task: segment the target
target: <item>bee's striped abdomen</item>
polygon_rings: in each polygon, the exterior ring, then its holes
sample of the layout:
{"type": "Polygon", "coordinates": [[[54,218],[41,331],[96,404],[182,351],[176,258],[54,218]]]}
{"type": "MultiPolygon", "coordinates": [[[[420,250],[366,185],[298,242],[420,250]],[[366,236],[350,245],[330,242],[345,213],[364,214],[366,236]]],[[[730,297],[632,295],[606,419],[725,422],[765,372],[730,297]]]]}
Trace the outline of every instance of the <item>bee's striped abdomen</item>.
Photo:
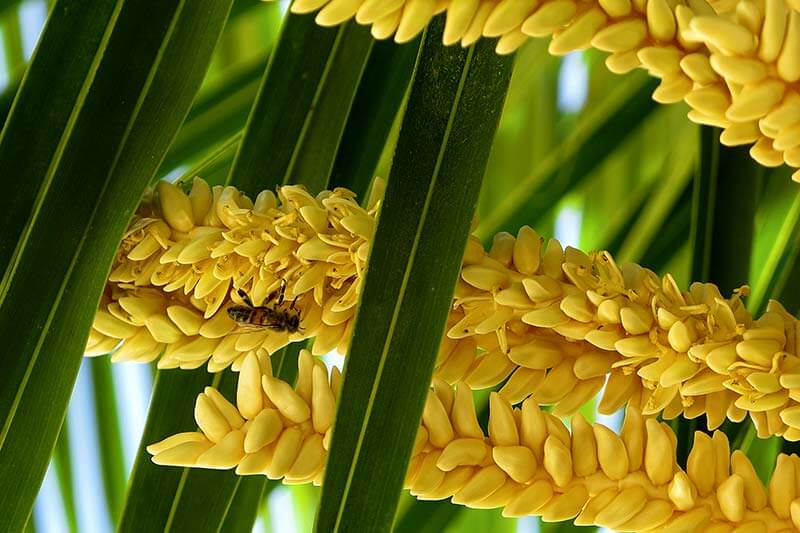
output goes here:
{"type": "Polygon", "coordinates": [[[262,308],[254,308],[250,318],[250,324],[261,326],[266,326],[270,324],[271,320],[269,314],[268,309],[262,308]]]}

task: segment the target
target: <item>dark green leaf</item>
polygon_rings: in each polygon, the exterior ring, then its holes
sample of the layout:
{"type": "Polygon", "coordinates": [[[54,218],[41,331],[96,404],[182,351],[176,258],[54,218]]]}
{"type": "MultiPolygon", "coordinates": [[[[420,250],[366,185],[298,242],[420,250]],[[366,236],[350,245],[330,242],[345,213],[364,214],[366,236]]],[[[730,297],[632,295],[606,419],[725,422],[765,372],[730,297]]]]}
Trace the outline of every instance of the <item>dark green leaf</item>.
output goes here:
{"type": "MultiPolygon", "coordinates": [[[[264,78],[248,121],[248,128],[239,146],[236,164],[227,181],[255,195],[262,188],[273,188],[286,180],[305,185],[312,191],[324,188],[338,144],[338,136],[344,128],[349,106],[342,103],[352,101],[372,40],[365,30],[352,25],[340,30],[324,30],[315,25],[312,18],[289,16],[264,78]],[[298,94],[285,92],[286,73],[276,66],[295,64],[299,58],[307,64],[302,74],[318,81],[318,86],[302,85],[302,90],[308,92],[307,109],[296,109],[304,123],[297,122],[298,129],[291,134],[286,123],[274,120],[283,110],[296,104],[298,94]],[[320,47],[315,38],[321,35],[334,35],[334,44],[329,48],[320,47]],[[281,143],[269,150],[263,150],[277,138],[281,138],[281,143]],[[265,155],[269,158],[269,167],[259,167],[265,155]],[[286,162],[284,169],[276,166],[280,161],[286,162]],[[326,76],[331,72],[337,72],[337,76],[326,76]]],[[[163,484],[155,473],[137,482],[129,497],[145,501],[168,499],[172,501],[168,525],[174,531],[245,529],[255,519],[257,503],[255,495],[264,491],[265,478],[241,480],[235,473],[185,469],[180,486],[180,494],[175,494],[171,484],[163,484]],[[203,513],[197,513],[198,502],[202,502],[203,513]],[[240,495],[239,488],[243,483],[245,488],[240,495]]],[[[294,380],[299,344],[271,356],[275,373],[290,382],[294,380]]],[[[186,427],[172,412],[172,408],[163,407],[154,399],[150,412],[160,412],[147,425],[167,426],[172,421],[169,431],[152,437],[148,444],[186,427]]],[[[233,144],[233,137],[200,163],[207,171],[233,144]]],[[[154,468],[148,455],[140,455],[137,462],[148,462],[140,467],[146,471],[154,468]]],[[[133,531],[138,525],[130,514],[124,527],[133,531]]],[[[193,397],[200,390],[187,387],[182,389],[184,396],[193,397]]],[[[232,389],[234,378],[225,376],[224,385],[232,389]]]]}
{"type": "MultiPolygon", "coordinates": [[[[723,295],[728,295],[736,288],[746,283],[749,277],[755,213],[764,169],[751,158],[746,148],[726,148],[719,143],[719,130],[709,127],[702,127],[700,131],[700,154],[694,180],[691,225],[691,238],[692,254],[690,278],[696,282],[715,282],[723,295]]],[[[677,419],[677,424],[679,464],[684,464],[695,430],[705,430],[705,421],[677,419]]],[[[724,428],[731,442],[750,424],[748,420],[738,424],[728,424],[724,428]]]]}
{"type": "Polygon", "coordinates": [[[312,105],[312,111],[303,130],[288,171],[285,183],[303,183],[310,191],[318,191],[324,188],[328,182],[348,115],[374,40],[367,27],[359,25],[352,20],[341,29],[330,53],[325,72],[312,105]]]}
{"type": "Polygon", "coordinates": [[[430,380],[437,348],[443,331],[490,148],[510,78],[512,59],[494,54],[494,43],[486,39],[470,50],[441,46],[444,21],[439,17],[426,32],[374,241],[344,376],[316,528],[317,532],[346,531],[385,531],[391,527],[430,380]]]}
{"type": "Polygon", "coordinates": [[[265,496],[267,484],[262,476],[248,476],[240,480],[233,498],[230,509],[226,516],[220,531],[224,533],[252,533],[255,522],[257,518],[259,507],[265,496]]]}
{"type": "Polygon", "coordinates": [[[256,194],[262,190],[283,183],[290,170],[295,151],[308,117],[313,111],[313,103],[317,96],[320,82],[324,78],[330,52],[342,28],[322,28],[315,24],[313,15],[289,15],[285,20],[277,46],[270,60],[249,119],[244,139],[237,154],[229,181],[249,194],[256,194]]]}
{"type": "Polygon", "coordinates": [[[646,247],[638,260],[644,266],[658,272],[663,272],[668,263],[682,247],[687,244],[687,236],[690,230],[690,225],[692,202],[692,187],[690,183],[683,190],[667,216],[665,225],[661,228],[657,239],[652,240],[646,247]]]}
{"type": "Polygon", "coordinates": [[[379,41],[374,44],[353,104],[331,174],[330,187],[345,187],[355,192],[360,197],[364,196],[373,177],[396,116],[400,111],[413,73],[420,42],[419,38],[410,43],[398,45],[390,41],[379,41]]]}
{"type": "Polygon", "coordinates": [[[34,202],[62,139],[62,133],[67,126],[103,40],[106,28],[114,13],[115,1],[104,0],[96,3],[93,9],[86,13],[64,9],[63,3],[55,7],[23,81],[24,89],[18,93],[13,105],[12,117],[6,122],[0,137],[0,168],[5,176],[19,176],[18,180],[6,178],[6,194],[0,198],[0,270],[3,274],[0,290],[9,282],[7,269],[34,207],[34,202]],[[63,72],[57,84],[53,83],[53,71],[63,72]],[[8,142],[23,138],[28,142],[8,142]],[[48,113],[43,117],[42,109],[47,109],[48,113]],[[41,127],[44,119],[48,127],[41,127]]]}
{"type": "Polygon", "coordinates": [[[11,211],[19,220],[2,215],[2,267],[7,268],[0,298],[0,334],[11,357],[2,358],[0,398],[0,530],[17,531],[24,527],[56,441],[90,327],[114,253],[144,187],[155,172],[185,115],[199,86],[231,3],[208,0],[162,2],[155,4],[97,1],[91,10],[77,10],[71,2],[61,0],[53,7],[49,21],[0,140],[0,169],[9,179],[11,211]]]}
{"type": "Polygon", "coordinates": [[[177,428],[195,427],[193,414],[195,395],[211,384],[213,378],[204,368],[191,371],[159,371],[156,375],[150,409],[131,477],[119,530],[123,532],[137,533],[141,531],[165,531],[172,522],[174,498],[179,498],[189,469],[157,466],[151,462],[146,446],[174,433],[177,428]]]}

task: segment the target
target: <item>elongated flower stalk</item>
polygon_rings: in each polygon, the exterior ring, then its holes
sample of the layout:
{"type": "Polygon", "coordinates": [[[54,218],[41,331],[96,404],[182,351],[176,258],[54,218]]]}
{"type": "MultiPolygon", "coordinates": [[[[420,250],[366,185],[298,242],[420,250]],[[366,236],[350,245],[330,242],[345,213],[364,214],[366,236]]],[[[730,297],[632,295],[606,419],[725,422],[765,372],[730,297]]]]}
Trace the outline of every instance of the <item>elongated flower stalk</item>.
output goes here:
{"type": "MultiPolygon", "coordinates": [[[[607,385],[599,409],[608,414],[630,402],[646,415],[661,413],[666,418],[707,416],[709,427],[717,428],[727,417],[737,422],[750,414],[761,436],[778,435],[800,441],[800,360],[797,355],[799,323],[775,301],[761,318],[754,321],[741,302],[742,290],[725,300],[714,285],[694,283],[689,291],[680,291],[669,274],[662,279],[634,263],[618,267],[606,252],[588,255],[550,240],[547,244],[532,230],[524,226],[516,236],[498,233],[488,254],[473,236],[468,243],[446,336],[440,348],[435,376],[449,383],[464,382],[475,390],[505,383],[499,393],[514,405],[531,395],[540,404],[553,404],[558,415],[570,415],[607,385]]],[[[347,190],[325,192],[314,198],[298,187],[280,188],[281,205],[266,191],[253,203],[233,187],[211,189],[198,178],[188,196],[171,184],[161,183],[155,201],[146,203],[123,242],[87,346],[87,355],[105,354],[114,349],[114,361],[150,361],[160,357],[159,368],[195,368],[207,362],[210,372],[231,366],[237,371],[247,354],[273,353],[290,341],[315,336],[314,353],[345,352],[378,204],[362,210],[347,190]],[[227,308],[239,302],[235,289],[242,288],[258,304],[285,279],[287,298],[298,297],[302,330],[292,333],[270,329],[243,331],[228,317],[227,308]]]]}
{"type": "MultiPolygon", "coordinates": [[[[294,13],[319,12],[315,18],[320,25],[337,25],[353,17],[358,23],[371,25],[373,35],[380,39],[394,36],[399,43],[412,39],[438,13],[446,11],[445,44],[470,45],[482,37],[499,37],[497,53],[511,53],[530,37],[553,37],[548,51],[556,56],[591,47],[610,53],[605,63],[612,72],[624,73],[640,67],[663,81],[652,96],[659,103],[687,102],[692,109],[688,116],[694,122],[724,128],[720,142],[729,146],[755,143],[750,154],[762,165],[800,167],[800,3],[796,0],[717,0],[707,4],[706,0],[412,0],[295,0],[291,8],[294,13]]],[[[800,170],[792,178],[800,181],[800,170]]]]}
{"type": "MultiPolygon", "coordinates": [[[[748,458],[738,450],[731,455],[726,435],[696,432],[685,472],[676,465],[676,437],[667,424],[645,417],[629,406],[620,436],[601,424],[590,425],[580,414],[572,417],[570,432],[556,415],[542,411],[532,398],[515,408],[499,394],[491,393],[488,437],[477,421],[471,390],[462,382],[454,389],[437,379],[428,395],[405,483],[413,495],[429,501],[452,498],[452,502],[476,508],[503,508],[504,516],[538,515],[548,522],[575,518],[576,525],[597,525],[621,531],[730,531],[740,526],[749,531],[782,531],[800,527],[800,457],[780,455],[768,489],[763,486],[748,458]]],[[[289,483],[322,482],[340,376],[335,368],[329,381],[324,365],[304,350],[299,356],[299,379],[294,389],[272,376],[268,358],[247,354],[241,368],[235,406],[210,386],[198,397],[194,413],[199,431],[177,434],[147,448],[156,464],[235,470],[239,475],[263,475],[289,483]]]]}

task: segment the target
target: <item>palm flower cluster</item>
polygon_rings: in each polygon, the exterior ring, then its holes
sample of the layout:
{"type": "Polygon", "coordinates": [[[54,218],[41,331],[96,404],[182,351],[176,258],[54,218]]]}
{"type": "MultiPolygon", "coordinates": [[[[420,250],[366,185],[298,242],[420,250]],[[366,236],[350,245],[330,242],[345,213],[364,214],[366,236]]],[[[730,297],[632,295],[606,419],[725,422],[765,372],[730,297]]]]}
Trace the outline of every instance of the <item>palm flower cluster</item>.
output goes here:
{"type": "Polygon", "coordinates": [[[516,238],[505,232],[497,235],[488,254],[474,237],[469,242],[454,299],[449,331],[438,356],[436,375],[450,383],[463,381],[475,388],[491,387],[507,380],[499,393],[515,404],[530,395],[541,405],[555,405],[557,415],[570,415],[606,385],[599,411],[610,414],[629,402],[647,415],[662,414],[667,420],[682,414],[691,419],[706,413],[709,428],[716,428],[727,418],[739,422],[749,413],[762,437],[780,435],[789,440],[800,440],[800,392],[795,381],[800,377],[800,360],[795,353],[798,345],[798,321],[773,300],[759,320],[754,320],[741,302],[744,287],[726,300],[712,283],[694,283],[688,291],[680,291],[670,274],[662,278],[635,263],[618,266],[606,251],[588,255],[550,239],[546,246],[531,228],[522,228],[516,238]]]}
{"type": "MultiPolygon", "coordinates": [[[[731,454],[726,434],[716,431],[712,437],[697,431],[685,472],[676,463],[676,436],[669,427],[628,407],[620,436],[601,424],[590,425],[581,415],[572,416],[571,431],[555,415],[541,410],[532,397],[516,408],[497,393],[491,393],[488,436],[477,420],[471,392],[463,382],[453,388],[436,379],[427,399],[404,486],[420,499],[431,500],[451,498],[454,503],[476,508],[503,508],[504,516],[538,515],[548,522],[575,518],[576,525],[597,525],[624,531],[730,531],[739,526],[748,531],[780,531],[800,527],[800,457],[780,455],[769,485],[765,489],[748,458],[738,450],[731,454]]],[[[263,475],[289,483],[320,482],[324,471],[339,381],[336,369],[329,379],[324,366],[304,350],[300,353],[296,388],[272,377],[269,358],[248,354],[241,365],[235,406],[210,386],[196,399],[195,416],[199,431],[176,434],[147,448],[157,464],[219,469],[235,468],[239,475],[263,475]]]]}
{"type": "MultiPolygon", "coordinates": [[[[726,300],[713,284],[693,284],[689,291],[680,291],[669,274],[662,279],[634,263],[618,267],[607,252],[588,255],[550,239],[546,244],[531,228],[523,227],[516,236],[499,233],[488,253],[474,236],[468,242],[446,334],[439,351],[435,376],[450,384],[462,382],[477,390],[505,383],[499,393],[514,405],[530,396],[541,405],[555,405],[555,414],[570,415],[605,387],[599,410],[608,414],[629,403],[648,415],[661,414],[666,418],[707,416],[709,428],[717,428],[726,417],[737,422],[750,414],[761,436],[780,435],[789,440],[800,440],[800,362],[797,355],[798,322],[776,302],[756,321],[741,304],[742,289],[726,300]]],[[[113,352],[114,361],[151,361],[160,356],[159,368],[196,368],[207,362],[210,371],[239,367],[247,354],[270,354],[292,341],[315,336],[314,355],[335,349],[345,353],[379,202],[364,211],[349,192],[341,189],[312,197],[300,187],[282,187],[278,192],[281,203],[268,191],[252,202],[233,187],[211,189],[197,178],[189,195],[167,182],[159,184],[157,198],[145,204],[122,244],[87,345],[87,356],[113,352]],[[269,328],[243,332],[225,311],[239,302],[236,289],[243,289],[257,304],[284,281],[288,300],[297,297],[302,330],[292,333],[269,328]]]]}
{"type": "Polygon", "coordinates": [[[114,361],[148,362],[160,357],[158,368],[196,368],[208,362],[209,371],[219,371],[231,365],[237,370],[246,354],[260,350],[271,353],[291,342],[314,336],[315,355],[346,348],[374,225],[377,203],[369,211],[359,206],[352,193],[343,189],[323,192],[315,198],[298,186],[281,186],[277,195],[265,190],[253,202],[234,187],[211,187],[204,181],[196,178],[188,195],[173,184],[160,182],[155,200],[144,203],[121,244],[87,347],[87,355],[105,354],[115,348],[114,361]],[[295,332],[267,329],[241,333],[225,309],[235,303],[243,303],[236,292],[241,288],[257,306],[285,283],[285,299],[293,301],[302,319],[302,329],[295,332]]]}
{"type": "MultiPolygon", "coordinates": [[[[434,15],[446,11],[445,44],[470,45],[482,37],[499,37],[497,53],[511,53],[530,37],[553,36],[548,51],[556,56],[591,47],[610,53],[605,63],[612,72],[624,73],[640,67],[662,80],[652,97],[660,103],[688,102],[691,121],[723,128],[721,143],[732,146],[754,143],[749,153],[762,165],[800,167],[800,3],[796,0],[717,0],[709,3],[704,0],[604,0],[579,2],[574,0],[295,0],[291,8],[294,13],[318,12],[316,19],[320,25],[335,25],[354,17],[358,23],[371,25],[375,38],[395,37],[398,42],[408,41],[421,31],[434,15]]],[[[800,170],[792,178],[800,181],[800,170]]]]}
{"type": "Polygon", "coordinates": [[[235,468],[239,475],[262,474],[272,479],[283,479],[285,483],[309,483],[320,484],[327,454],[340,376],[335,368],[329,379],[325,365],[303,349],[298,358],[298,381],[294,388],[273,376],[269,357],[249,353],[243,358],[237,389],[235,407],[216,388],[208,387],[197,398],[194,414],[200,431],[177,434],[147,448],[156,464],[219,469],[235,468]]]}

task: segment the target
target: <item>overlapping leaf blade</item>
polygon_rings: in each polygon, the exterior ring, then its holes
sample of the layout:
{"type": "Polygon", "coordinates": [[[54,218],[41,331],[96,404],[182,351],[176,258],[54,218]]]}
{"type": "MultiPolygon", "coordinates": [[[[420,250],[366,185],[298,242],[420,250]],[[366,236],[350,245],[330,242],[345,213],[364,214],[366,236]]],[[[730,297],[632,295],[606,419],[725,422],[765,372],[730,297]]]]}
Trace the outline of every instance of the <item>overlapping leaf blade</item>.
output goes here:
{"type": "Polygon", "coordinates": [[[344,378],[317,522],[316,531],[374,531],[390,529],[433,368],[436,351],[442,334],[489,151],[510,77],[511,59],[495,56],[492,42],[483,42],[468,51],[441,47],[442,20],[438,19],[426,31],[397,147],[384,203],[376,232],[349,355],[345,363],[344,378]]]}
{"type": "Polygon", "coordinates": [[[346,187],[361,196],[365,194],[372,179],[396,116],[400,112],[413,72],[419,46],[419,38],[410,43],[398,45],[390,41],[381,41],[374,44],[353,104],[331,174],[330,187],[346,187]]]}
{"type": "Polygon", "coordinates": [[[0,140],[0,170],[7,176],[22,176],[9,181],[20,195],[11,213],[22,220],[12,220],[4,212],[3,227],[2,266],[6,271],[0,305],[0,333],[12,357],[2,358],[3,385],[0,389],[0,478],[5,485],[0,496],[0,529],[14,531],[24,528],[60,428],[93,316],[118,242],[145,185],[155,171],[190,106],[228,14],[230,2],[201,0],[192,2],[163,2],[156,7],[133,3],[97,2],[90,11],[76,10],[70,2],[62,1],[54,5],[48,25],[0,140]],[[40,138],[33,145],[30,136],[35,131],[40,138]]]}

